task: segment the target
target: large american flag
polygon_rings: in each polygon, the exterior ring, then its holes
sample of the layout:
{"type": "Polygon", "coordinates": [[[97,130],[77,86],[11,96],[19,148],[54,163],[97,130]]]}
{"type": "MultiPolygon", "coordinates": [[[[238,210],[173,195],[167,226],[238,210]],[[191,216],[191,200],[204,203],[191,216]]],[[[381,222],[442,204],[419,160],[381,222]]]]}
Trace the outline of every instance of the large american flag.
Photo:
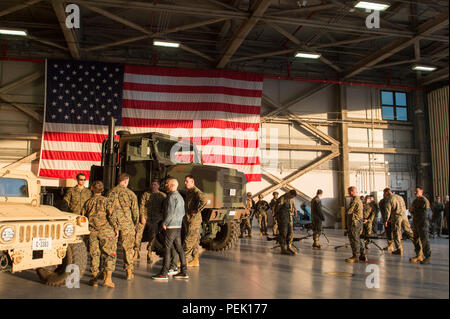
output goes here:
{"type": "Polygon", "coordinates": [[[46,95],[45,118],[39,170],[39,176],[65,179],[74,178],[79,171],[89,176],[90,165],[99,165],[101,158],[101,143],[107,135],[107,125],[111,116],[117,119],[116,128],[130,131],[131,133],[158,132],[190,140],[195,143],[202,154],[202,163],[237,169],[245,173],[248,181],[260,181],[259,129],[262,86],[262,76],[222,70],[198,70],[152,67],[80,61],[46,60],[46,95]]]}

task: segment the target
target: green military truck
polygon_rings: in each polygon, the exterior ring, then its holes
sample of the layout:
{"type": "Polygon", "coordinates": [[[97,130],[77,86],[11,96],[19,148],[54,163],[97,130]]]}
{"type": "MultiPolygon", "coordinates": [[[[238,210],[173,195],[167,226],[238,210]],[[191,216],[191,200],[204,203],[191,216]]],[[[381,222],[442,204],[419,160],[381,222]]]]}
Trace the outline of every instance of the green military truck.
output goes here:
{"type": "MultiPolygon", "coordinates": [[[[118,131],[119,140],[114,140],[114,121],[112,118],[109,128],[108,138],[103,141],[101,166],[92,166],[90,174],[90,183],[96,180],[104,181],[106,192],[115,186],[117,176],[124,171],[130,175],[130,181],[128,187],[140,197],[142,193],[149,190],[152,179],[159,179],[164,192],[164,180],[169,176],[177,178],[180,184],[179,192],[183,195],[184,187],[184,179],[186,175],[191,175],[195,178],[196,186],[206,194],[207,204],[202,213],[203,224],[202,229],[201,246],[208,250],[219,251],[230,249],[236,241],[240,233],[239,224],[240,218],[248,213],[245,207],[246,181],[245,174],[234,169],[201,164],[201,157],[195,145],[189,141],[154,132],[138,134],[130,134],[125,131],[118,131]],[[177,150],[183,150],[183,154],[190,154],[181,158],[176,156],[177,150]]],[[[162,243],[157,242],[154,248],[158,254],[162,243]]]]}
{"type": "Polygon", "coordinates": [[[31,172],[16,170],[0,169],[0,272],[19,272],[25,270],[35,269],[43,283],[53,286],[64,286],[69,275],[67,265],[77,265],[80,276],[84,273],[87,262],[87,252],[82,237],[89,234],[87,218],[64,212],[54,207],[40,204],[41,200],[40,185],[35,175],[31,172]]]}

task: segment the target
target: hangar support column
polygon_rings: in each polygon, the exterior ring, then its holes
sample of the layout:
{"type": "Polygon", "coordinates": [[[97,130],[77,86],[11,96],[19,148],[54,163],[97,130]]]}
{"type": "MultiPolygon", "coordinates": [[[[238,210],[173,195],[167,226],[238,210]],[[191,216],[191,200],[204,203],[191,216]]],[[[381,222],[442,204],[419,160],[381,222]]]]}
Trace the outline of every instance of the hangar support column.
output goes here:
{"type": "MultiPolygon", "coordinates": [[[[347,111],[347,106],[346,87],[343,85],[336,85],[337,95],[338,112],[339,132],[340,151],[339,162],[339,174],[338,172],[339,180],[339,203],[340,207],[345,207],[345,197],[347,189],[350,185],[349,164],[349,155],[348,136],[347,111]]],[[[341,222],[341,215],[339,211],[337,220],[341,222]]]]}

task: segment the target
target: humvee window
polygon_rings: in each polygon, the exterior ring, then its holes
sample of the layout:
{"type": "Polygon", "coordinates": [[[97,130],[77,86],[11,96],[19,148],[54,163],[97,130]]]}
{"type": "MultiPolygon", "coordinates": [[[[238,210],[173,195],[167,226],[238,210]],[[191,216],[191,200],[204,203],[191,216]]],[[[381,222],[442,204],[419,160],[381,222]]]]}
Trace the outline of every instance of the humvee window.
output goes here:
{"type": "Polygon", "coordinates": [[[28,197],[28,188],[27,181],[23,179],[5,178],[0,178],[0,196],[11,197],[28,197]]]}
{"type": "Polygon", "coordinates": [[[149,140],[145,138],[143,138],[143,139],[135,141],[131,141],[128,143],[128,147],[127,154],[128,161],[135,161],[150,160],[152,159],[149,140]]]}

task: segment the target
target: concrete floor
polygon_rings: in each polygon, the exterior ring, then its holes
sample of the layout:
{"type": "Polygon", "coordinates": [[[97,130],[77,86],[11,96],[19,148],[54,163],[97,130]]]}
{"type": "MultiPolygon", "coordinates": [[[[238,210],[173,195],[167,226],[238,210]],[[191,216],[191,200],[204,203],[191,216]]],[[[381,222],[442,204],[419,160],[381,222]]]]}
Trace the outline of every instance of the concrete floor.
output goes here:
{"type": "MultiPolygon", "coordinates": [[[[118,261],[117,269],[114,274],[115,290],[101,287],[94,288],[87,285],[90,273],[86,271],[79,289],[55,288],[42,285],[34,271],[26,271],[16,274],[0,273],[0,298],[156,298],[160,299],[177,298],[188,299],[203,298],[296,298],[360,298],[364,299],[385,298],[449,298],[449,239],[431,239],[432,251],[432,265],[411,264],[407,259],[414,255],[413,246],[410,241],[405,241],[406,254],[400,257],[382,253],[373,244],[368,252],[369,264],[345,264],[344,259],[350,255],[350,248],[342,248],[336,251],[333,247],[346,243],[347,239],[340,230],[326,230],[330,244],[321,238],[324,249],[318,251],[311,248],[312,240],[308,239],[295,243],[300,249],[300,254],[296,256],[281,255],[279,249],[272,249],[274,242],[269,242],[263,237],[256,236],[250,239],[241,239],[237,246],[230,251],[219,253],[204,251],[200,257],[201,267],[189,269],[190,281],[184,281],[154,282],[150,277],[161,269],[161,260],[147,266],[144,258],[139,264],[136,271],[136,278],[130,282],[126,282],[121,260],[118,261]],[[366,270],[367,265],[379,265],[380,288],[366,288],[366,279],[369,274],[366,270]],[[338,277],[328,274],[335,272],[351,273],[352,277],[338,277]]],[[[385,246],[385,240],[376,240],[380,246],[385,246]]],[[[296,231],[296,237],[306,233],[296,231]]],[[[259,234],[255,228],[253,234],[259,234]]]]}

